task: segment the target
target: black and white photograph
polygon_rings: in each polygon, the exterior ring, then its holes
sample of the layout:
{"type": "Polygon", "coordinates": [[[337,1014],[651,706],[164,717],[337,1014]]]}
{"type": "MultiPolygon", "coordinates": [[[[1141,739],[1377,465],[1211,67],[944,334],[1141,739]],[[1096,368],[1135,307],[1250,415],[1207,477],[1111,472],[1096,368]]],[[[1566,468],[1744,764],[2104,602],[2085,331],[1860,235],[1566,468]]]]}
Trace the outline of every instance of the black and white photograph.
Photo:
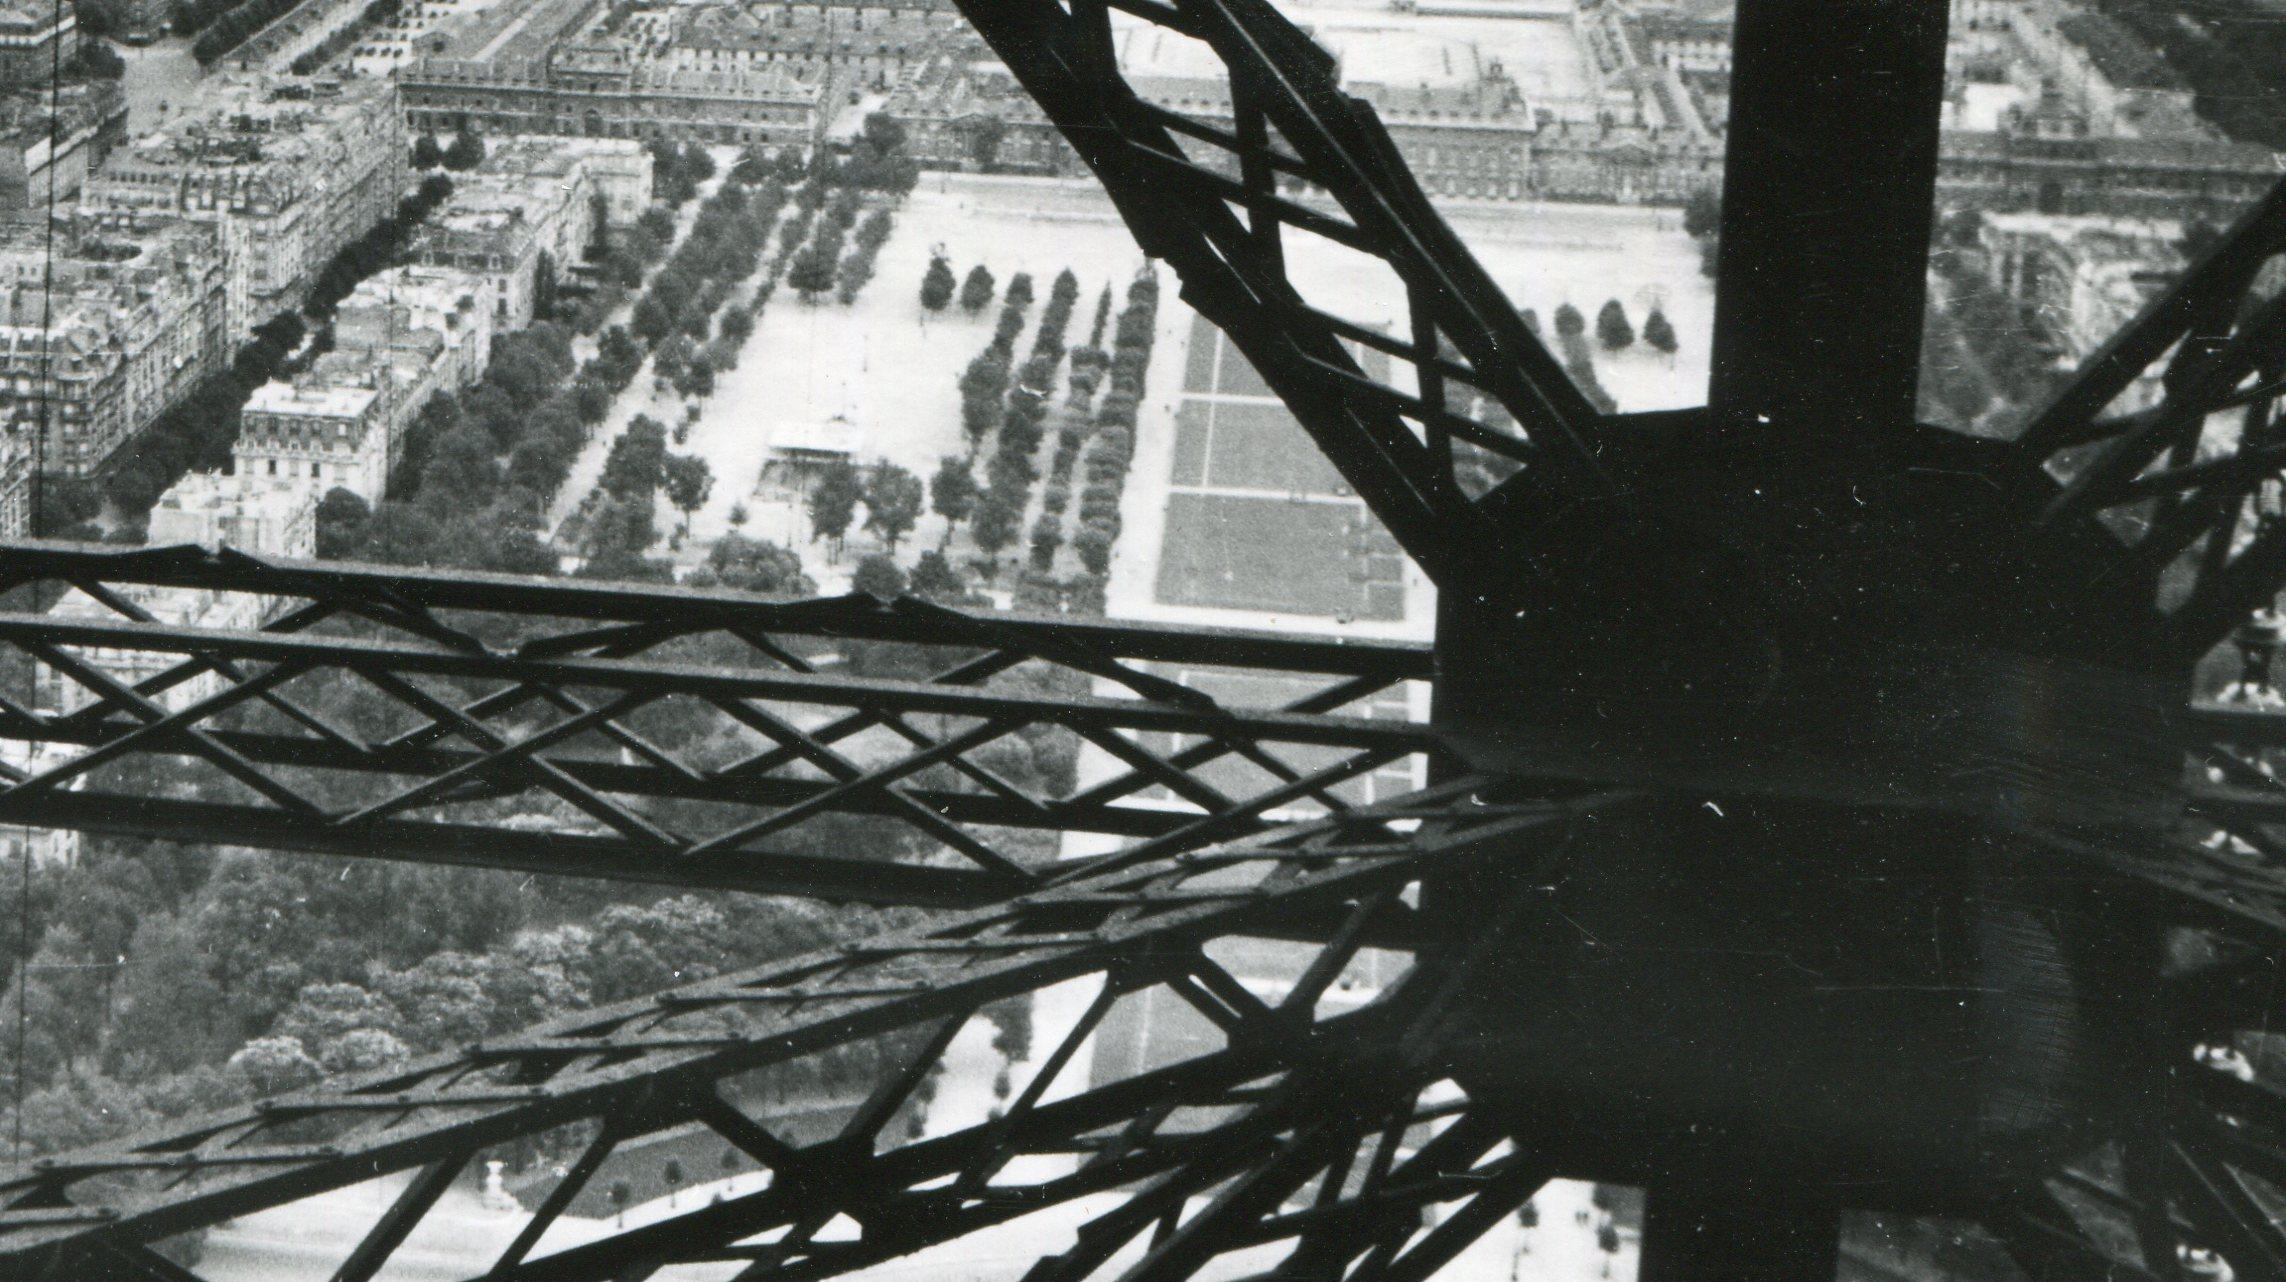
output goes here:
{"type": "Polygon", "coordinates": [[[0,0],[0,1282],[2286,1282],[2286,0],[0,0]]]}

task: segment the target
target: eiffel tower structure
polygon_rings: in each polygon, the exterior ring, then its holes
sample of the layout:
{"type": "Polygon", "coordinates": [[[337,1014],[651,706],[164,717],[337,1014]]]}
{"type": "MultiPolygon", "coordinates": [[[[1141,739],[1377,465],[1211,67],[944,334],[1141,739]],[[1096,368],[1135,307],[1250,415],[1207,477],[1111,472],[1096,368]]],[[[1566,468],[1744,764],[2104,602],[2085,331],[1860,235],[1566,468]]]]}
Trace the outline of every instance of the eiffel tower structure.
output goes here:
{"type": "Polygon", "coordinates": [[[453,1275],[497,1282],[833,1278],[1037,1217],[1060,1226],[1012,1278],[1428,1282],[1554,1178],[1641,1186],[1644,1282],[1831,1279],[1842,1216],[1862,1210],[1974,1222],[2032,1279],[2286,1278],[2286,1100],[2244,1049],[2278,1021],[2286,912],[2286,794],[2265,764],[2286,723],[2260,707],[2191,705],[2194,667],[2237,660],[2262,685],[2276,645],[2258,623],[2286,578],[2278,397],[2286,391],[2286,298],[2264,282],[2286,244],[2286,186],[2262,199],[2008,441],[1941,431],[1914,418],[1946,35],[1944,0],[1739,0],[1708,401],[1682,412],[1598,414],[1423,195],[1371,108],[1342,92],[1333,60],[1266,0],[958,0],[962,12],[1076,148],[1145,250],[1257,371],[1439,593],[1435,644],[1337,640],[844,599],[779,602],[724,592],[276,561],[223,549],[0,548],[0,586],[70,585],[116,617],[0,614],[0,647],[85,691],[71,712],[0,706],[0,736],[38,751],[0,782],[0,821],[352,858],[444,863],[888,906],[883,932],[0,1172],[0,1277],[195,1280],[162,1246],[179,1235],[386,1177],[394,1191],[331,1277],[369,1282],[487,1156],[545,1142],[566,1161],[512,1238],[453,1275]],[[968,1128],[930,1135],[899,1122],[966,1025],[991,1003],[1037,998],[1047,1036],[1002,1110],[968,1128]],[[668,1133],[698,1133],[760,1173],[730,1196],[572,1235],[568,1215],[618,1153],[668,1133]],[[1210,49],[1229,80],[1227,125],[1145,101],[1114,57],[1114,12],[1210,49]],[[791,1135],[749,1106],[742,1082],[860,1045],[884,1068],[825,1138],[791,1135]],[[1409,325],[1365,326],[1287,273],[1287,247],[1329,240],[1403,286],[1409,325]],[[1067,1072],[1124,1003],[1181,1009],[1200,1032],[1189,1055],[1067,1072]],[[988,748],[1043,728],[1086,742],[1108,773],[1053,796],[996,772],[988,748]],[[143,586],[194,587],[276,602],[259,629],[174,627],[135,605],[143,586]],[[672,706],[720,718],[754,745],[731,765],[696,765],[645,737],[638,714],[672,706]],[[796,853],[772,836],[831,813],[901,822],[920,854],[796,853]],[[1169,677],[1187,669],[1270,675],[1294,697],[1243,707],[1169,677]],[[335,725],[303,693],[347,680],[385,700],[388,725],[335,725]],[[467,807],[521,797],[579,812],[576,831],[470,821],[467,807]],[[815,656],[862,642],[931,657],[910,675],[855,675],[815,656]],[[1420,766],[1421,790],[1361,802],[1345,785],[1398,763],[1420,766]],[[1089,855],[1042,863],[1016,836],[1085,833],[1089,855]],[[159,761],[227,782],[191,793],[144,784],[159,761]],[[1429,691],[1425,722],[1362,714],[1405,689],[1429,691]],[[1287,978],[1265,986],[1233,958],[1274,948],[1287,978]],[[124,679],[86,656],[125,651],[163,661],[124,679]],[[2122,393],[2154,376],[2157,403],[2121,411],[2122,393]]]}

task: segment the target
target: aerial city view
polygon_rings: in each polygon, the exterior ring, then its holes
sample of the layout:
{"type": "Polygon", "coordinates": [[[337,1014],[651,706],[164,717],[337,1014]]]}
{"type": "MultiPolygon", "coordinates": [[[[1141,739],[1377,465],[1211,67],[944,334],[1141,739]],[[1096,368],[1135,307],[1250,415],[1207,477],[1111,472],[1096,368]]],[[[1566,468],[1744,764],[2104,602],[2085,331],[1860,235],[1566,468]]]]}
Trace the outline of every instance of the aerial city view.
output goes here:
{"type": "MultiPolygon", "coordinates": [[[[1143,247],[1122,203],[951,0],[0,0],[0,534],[130,549],[229,548],[242,565],[314,562],[550,578],[568,585],[844,602],[783,618],[795,637],[646,635],[590,598],[546,615],[582,647],[459,604],[383,594],[311,631],[338,648],[249,680],[236,659],[140,649],[111,625],[301,635],[314,621],[292,591],[6,576],[6,613],[82,630],[6,654],[5,712],[68,728],[133,719],[117,753],[7,738],[0,773],[73,790],[132,787],[190,807],[264,798],[339,822],[438,814],[515,841],[564,832],[591,843],[598,879],[559,875],[491,849],[433,861],[211,829],[211,840],[166,839],[159,820],[57,829],[0,814],[0,1157],[21,1162],[476,1044],[915,921],[916,907],[967,906],[960,876],[1114,853],[1200,814],[1312,820],[1437,784],[1431,753],[1406,736],[1432,713],[1427,669],[1344,667],[1340,647],[1423,655],[1439,624],[1438,588],[1195,292],[1143,247]],[[1298,675],[1227,662],[1205,643],[1096,664],[1047,645],[1019,667],[1003,633],[959,631],[943,610],[1273,635],[1332,665],[1298,675]],[[668,888],[613,851],[702,863],[764,839],[796,859],[866,858],[948,876],[824,905],[729,878],[668,888]],[[338,647],[420,644],[578,665],[561,687],[491,686],[443,661],[417,683],[338,647]],[[727,673],[762,654],[784,684],[676,704],[630,684],[635,664],[727,673]],[[1267,709],[1252,742],[1115,711],[1132,698],[1267,709]],[[345,761],[422,752],[428,779],[394,795],[345,761]],[[814,695],[825,679],[953,691],[880,706],[814,695]],[[764,820],[726,819],[721,779],[781,782],[764,820]],[[257,767],[266,734],[319,746],[257,767]],[[867,597],[891,623],[829,623],[867,597]],[[220,699],[239,719],[190,729],[220,699]],[[656,796],[613,784],[667,775],[656,796]]],[[[1378,120],[1431,202],[1595,411],[1629,415],[1701,405],[1710,383],[1734,31],[1730,0],[1274,0],[1378,120]]],[[[2247,67],[2286,82],[2286,37],[2266,1],[1952,0],[1917,416],[1957,434],[2004,440],[2286,173],[2286,114],[2251,110],[2247,67]]],[[[822,1143],[868,1116],[903,1032],[727,1079],[728,1117],[615,1133],[570,1115],[458,1159],[173,1228],[151,1250],[179,1280],[498,1278],[772,1188],[774,1145],[822,1143]],[[372,1256],[368,1233],[414,1203],[417,1223],[372,1256]]],[[[1402,978],[1396,951],[1355,945],[1332,964],[1272,931],[1223,940],[1203,992],[1086,977],[994,1000],[933,1043],[934,1065],[871,1122],[915,1145],[986,1131],[997,1159],[1050,1180],[1085,1171],[1085,1153],[1026,1149],[1009,1118],[1239,1042],[1236,1014],[1318,992],[1322,1011],[1359,1011],[1402,978]]],[[[1257,185],[1224,155],[1230,209],[1288,210],[1278,265],[1366,379],[1515,436],[1503,403],[1456,380],[1429,387],[1406,283],[1344,236],[1327,193],[1291,172],[1257,185]]],[[[720,1278],[847,1271],[886,1282],[1013,1282],[1061,1251],[1138,1176],[935,1245],[839,1264],[824,1220],[740,1255],[610,1276],[720,1278]]],[[[1487,1282],[1636,1277],[1645,1201],[1631,1186],[1556,1180],[1473,1236],[1438,1275],[1487,1282]]],[[[1134,14],[1115,3],[1106,57],[1151,109],[1242,135],[1251,126],[1214,45],[1134,14]]],[[[1858,1215],[1841,1232],[1842,1278],[2018,1278],[1992,1242],[1935,1220],[1858,1215]]],[[[1516,465],[1470,446],[1460,485],[1482,494],[1516,465]]],[[[2156,366],[2114,403],[2135,413],[2165,395],[2156,366]]],[[[677,1035],[737,1032],[748,1011],[707,1011],[677,1035]]],[[[1283,1276],[1236,1251],[1200,1277],[1283,1276]]],[[[1114,1272],[1147,1251],[1142,1236],[1104,1256],[1114,1272]]]]}

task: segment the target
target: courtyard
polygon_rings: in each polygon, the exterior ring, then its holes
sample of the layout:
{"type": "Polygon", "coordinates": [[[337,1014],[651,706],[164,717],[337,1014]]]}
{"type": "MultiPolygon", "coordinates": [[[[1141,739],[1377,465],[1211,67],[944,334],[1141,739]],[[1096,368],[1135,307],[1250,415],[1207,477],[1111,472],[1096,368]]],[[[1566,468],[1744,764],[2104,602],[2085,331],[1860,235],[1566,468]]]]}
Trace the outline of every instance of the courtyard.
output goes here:
{"type": "MultiPolygon", "coordinates": [[[[919,283],[934,253],[943,252],[957,277],[982,264],[1002,291],[1017,273],[1029,273],[1038,292],[1068,267],[1081,285],[1069,343],[1083,342],[1096,298],[1109,285],[1118,299],[1144,259],[1107,197],[1084,181],[929,173],[899,209],[874,279],[851,305],[781,291],[677,448],[706,458],[716,479],[677,560],[694,565],[742,512],[740,532],[795,548],[822,590],[840,590],[856,560],[877,545],[854,532],[838,559],[813,538],[800,496],[759,488],[774,443],[832,424],[850,424],[860,466],[886,460],[926,478],[944,455],[967,456],[956,387],[962,370],[989,341],[999,305],[929,312],[918,303],[919,283]]],[[[1164,596],[1165,607],[1308,617],[1390,622],[1424,615],[1427,598],[1404,606],[1381,547],[1350,518],[1364,509],[1345,497],[1338,476],[1242,360],[1219,357],[1214,335],[1169,289],[1164,292],[1111,579],[1130,610],[1164,596]],[[1344,567],[1302,573],[1288,597],[1258,597],[1225,561],[1262,531],[1280,545],[1340,546],[1344,567]],[[1347,558],[1354,544],[1376,589],[1351,591],[1347,558]],[[1158,592],[1162,544],[1176,550],[1169,591],[1158,592]],[[1169,511],[1207,514],[1181,533],[1167,531],[1169,511]],[[1326,512],[1290,502],[1297,493],[1326,512]]],[[[1454,201],[1445,212],[1512,299],[1546,317],[1567,302],[1589,315],[1616,298],[1638,325],[1654,305],[1667,313],[1681,341],[1674,356],[1644,346],[1597,354],[1598,376],[1626,411],[1686,406],[1703,398],[1712,300],[1694,248],[1671,210],[1454,201]]],[[[1288,238],[1290,270],[1307,295],[1337,299],[1348,318],[1388,330],[1405,316],[1404,293],[1387,270],[1360,270],[1357,254],[1299,232],[1288,238]]],[[[945,521],[931,511],[900,547],[907,558],[941,543],[945,521]]]]}

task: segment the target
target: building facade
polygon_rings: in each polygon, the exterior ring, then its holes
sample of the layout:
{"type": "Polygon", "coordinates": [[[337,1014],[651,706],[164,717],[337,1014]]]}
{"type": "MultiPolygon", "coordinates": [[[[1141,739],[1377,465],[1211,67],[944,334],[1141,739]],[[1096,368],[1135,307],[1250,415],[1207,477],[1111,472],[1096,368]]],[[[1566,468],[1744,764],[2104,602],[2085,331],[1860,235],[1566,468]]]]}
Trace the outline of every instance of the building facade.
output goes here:
{"type": "Polygon", "coordinates": [[[96,211],[165,212],[214,225],[228,270],[229,328],[239,334],[280,311],[297,308],[319,272],[334,255],[392,212],[410,184],[403,118],[395,84],[385,80],[227,76],[211,79],[198,101],[199,110],[114,152],[89,179],[86,203],[96,211]]]}
{"type": "MultiPolygon", "coordinates": [[[[1514,199],[1527,196],[1534,137],[1540,126],[1527,100],[1496,59],[1484,61],[1454,83],[1404,85],[1365,79],[1344,79],[1344,89],[1373,104],[1421,185],[1436,195],[1514,199]]],[[[1071,176],[1087,172],[1076,151],[1001,66],[948,55],[906,77],[882,109],[907,128],[909,152],[922,167],[1071,176]]],[[[1233,124],[1227,82],[1219,76],[1169,71],[1144,65],[1127,71],[1128,81],[1145,100],[1228,130],[1233,124]]],[[[1123,65],[1132,51],[1122,48],[1123,65]]]]}
{"type": "MultiPolygon", "coordinates": [[[[271,382],[255,390],[243,409],[239,436],[233,447],[233,472],[260,482],[301,483],[319,495],[340,486],[374,502],[385,490],[389,460],[387,393],[378,370],[354,360],[286,382],[271,382]]],[[[320,365],[341,354],[329,352],[320,365]]]]}
{"type": "Polygon", "coordinates": [[[652,205],[654,188],[653,159],[648,148],[632,139],[521,137],[490,140],[485,158],[471,174],[472,179],[534,186],[581,184],[590,197],[600,197],[607,226],[631,225],[652,205]]]}
{"type": "MultiPolygon", "coordinates": [[[[161,496],[150,517],[151,545],[193,543],[286,558],[308,558],[315,553],[315,500],[303,487],[248,483],[242,477],[192,472],[161,496]]],[[[279,603],[250,594],[197,588],[126,585],[118,593],[160,623],[174,626],[245,630],[258,628],[278,611],[279,603]]],[[[65,652],[117,682],[133,686],[181,664],[181,654],[76,645],[65,652]]],[[[43,663],[33,673],[33,706],[44,713],[63,714],[91,705],[96,695],[69,673],[43,663]]],[[[185,708],[224,689],[223,675],[210,669],[152,695],[154,702],[171,713],[185,708]]],[[[113,607],[72,588],[47,611],[52,618],[115,621],[121,616],[113,607]]]]}
{"type": "Polygon", "coordinates": [[[431,266],[401,266],[364,281],[343,300],[335,314],[335,347],[290,381],[267,383],[247,402],[233,451],[233,472],[255,484],[301,486],[319,498],[338,486],[373,504],[385,497],[389,476],[402,457],[407,431],[421,407],[439,392],[458,392],[477,381],[487,364],[496,315],[491,280],[478,274],[431,266]]]}
{"type": "Polygon", "coordinates": [[[224,275],[211,235],[194,225],[163,218],[101,224],[85,220],[62,228],[53,254],[45,236],[20,227],[0,245],[0,399],[7,421],[44,432],[35,446],[42,470],[74,476],[90,476],[136,433],[187,394],[225,358],[224,275]]]}
{"type": "Polygon", "coordinates": [[[54,79],[56,68],[72,61],[78,53],[81,39],[73,6],[34,0],[0,0],[0,85],[44,85],[54,79]]]}
{"type": "Polygon", "coordinates": [[[731,3],[662,10],[668,16],[663,40],[634,43],[636,56],[688,71],[752,71],[779,65],[830,72],[841,85],[882,92],[932,58],[961,50],[988,57],[980,40],[957,14],[939,9],[805,4],[793,5],[731,3]]]}
{"type": "Polygon", "coordinates": [[[815,141],[832,115],[828,77],[783,66],[750,72],[709,72],[638,63],[621,48],[574,46],[540,58],[468,60],[418,56],[400,73],[408,120],[414,129],[445,134],[467,125],[487,134],[532,134],[687,143],[806,147],[815,141]]]}
{"type": "MultiPolygon", "coordinates": [[[[2184,266],[2181,224],[2175,221],[2015,212],[1986,214],[1979,218],[1977,241],[1990,285],[2017,304],[2020,314],[2065,359],[2077,365],[2113,337],[2180,273],[2184,266]]],[[[2163,365],[2150,370],[2111,409],[2127,413],[2158,402],[2163,365]]]]}
{"type": "Polygon", "coordinates": [[[33,534],[32,514],[30,505],[34,471],[34,458],[31,432],[0,422],[0,538],[18,539],[33,534]]]}
{"type": "Polygon", "coordinates": [[[493,305],[495,330],[513,332],[532,323],[543,280],[559,279],[584,259],[604,229],[597,221],[599,206],[608,221],[615,207],[632,219],[648,206],[651,160],[644,146],[628,140],[581,140],[566,148],[528,137],[492,149],[483,165],[459,178],[453,193],[416,234],[407,252],[413,263],[456,271],[481,281],[493,305]]]}
{"type": "Polygon", "coordinates": [[[125,135],[126,105],[117,81],[86,80],[26,89],[0,95],[0,222],[35,222],[56,210],[71,210],[84,189],[87,176],[125,135]]]}

